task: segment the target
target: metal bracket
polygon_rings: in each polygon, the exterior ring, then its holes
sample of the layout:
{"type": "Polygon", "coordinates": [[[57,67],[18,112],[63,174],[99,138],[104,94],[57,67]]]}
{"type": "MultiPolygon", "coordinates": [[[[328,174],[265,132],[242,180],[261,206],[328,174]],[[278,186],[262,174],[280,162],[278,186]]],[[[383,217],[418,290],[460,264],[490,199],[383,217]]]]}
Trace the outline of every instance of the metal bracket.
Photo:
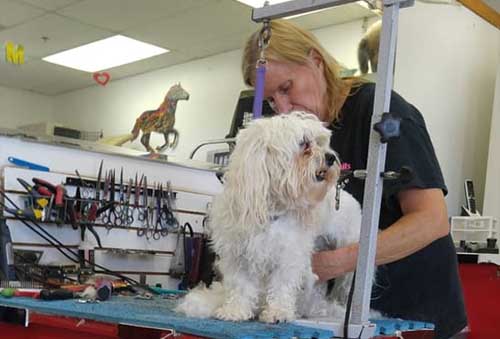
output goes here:
{"type": "MultiPolygon", "coordinates": [[[[253,9],[252,14],[252,20],[256,22],[261,22],[265,20],[270,20],[295,15],[342,5],[350,3],[357,2],[357,0],[296,0],[294,1],[289,1],[285,2],[253,9]]],[[[383,6],[391,6],[397,3],[399,4],[401,8],[413,6],[415,0],[384,0],[383,6]]]]}
{"type": "MultiPolygon", "coordinates": [[[[299,319],[294,321],[293,323],[298,325],[333,331],[334,335],[333,339],[334,338],[343,338],[343,323],[333,322],[328,318],[311,318],[309,319],[299,319]]],[[[367,323],[366,324],[360,325],[350,324],[348,327],[349,338],[366,339],[374,337],[376,329],[376,324],[367,323]]]]}
{"type": "Polygon", "coordinates": [[[197,151],[202,147],[207,145],[220,144],[227,144],[231,147],[235,145],[236,141],[236,138],[229,138],[225,139],[220,139],[205,141],[197,145],[194,150],[190,153],[189,159],[193,159],[194,156],[197,151]]]}
{"type": "Polygon", "coordinates": [[[384,0],[383,2],[383,6],[391,6],[397,3],[399,3],[399,7],[402,8],[410,7],[414,5],[415,0],[384,0]]]}

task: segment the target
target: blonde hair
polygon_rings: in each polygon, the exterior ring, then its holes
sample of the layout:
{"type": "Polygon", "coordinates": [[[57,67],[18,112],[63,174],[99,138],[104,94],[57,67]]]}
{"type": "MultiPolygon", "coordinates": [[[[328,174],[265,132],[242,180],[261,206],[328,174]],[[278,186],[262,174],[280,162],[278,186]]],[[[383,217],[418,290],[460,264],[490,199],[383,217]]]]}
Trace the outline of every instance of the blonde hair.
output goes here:
{"type": "MultiPolygon", "coordinates": [[[[328,104],[328,121],[332,122],[338,119],[340,115],[341,98],[346,95],[353,82],[340,77],[340,65],[322,46],[313,34],[288,21],[282,20],[274,20],[270,22],[271,36],[268,47],[265,50],[265,59],[280,62],[290,62],[300,64],[306,64],[311,51],[314,50],[319,54],[323,61],[324,65],[324,74],[327,86],[328,104]]],[[[259,44],[258,43],[260,30],[253,33],[247,41],[244,50],[242,61],[242,70],[244,81],[248,86],[254,86],[255,82],[255,74],[256,64],[260,54],[259,44]]]]}

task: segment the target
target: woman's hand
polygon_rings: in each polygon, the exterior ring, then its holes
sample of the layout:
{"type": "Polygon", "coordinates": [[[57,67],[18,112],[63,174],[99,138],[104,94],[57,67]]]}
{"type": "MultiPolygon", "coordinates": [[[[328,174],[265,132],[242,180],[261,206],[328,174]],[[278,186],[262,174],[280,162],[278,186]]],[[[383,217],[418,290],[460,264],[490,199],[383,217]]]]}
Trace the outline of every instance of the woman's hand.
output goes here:
{"type": "Polygon", "coordinates": [[[357,254],[358,244],[332,250],[323,251],[314,253],[312,257],[312,271],[318,276],[319,280],[323,282],[333,278],[337,277],[354,270],[357,262],[357,254]]]}

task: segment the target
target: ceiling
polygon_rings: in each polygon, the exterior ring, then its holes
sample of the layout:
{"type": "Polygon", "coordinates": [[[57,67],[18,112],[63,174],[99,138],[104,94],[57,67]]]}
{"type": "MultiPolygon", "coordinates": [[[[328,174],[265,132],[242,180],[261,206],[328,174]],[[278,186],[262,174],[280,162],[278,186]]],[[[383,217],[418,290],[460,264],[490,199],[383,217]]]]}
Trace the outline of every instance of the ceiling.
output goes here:
{"type": "MultiPolygon", "coordinates": [[[[169,49],[169,53],[107,70],[114,80],[240,48],[248,36],[260,26],[251,21],[251,8],[234,0],[0,0],[0,44],[10,41],[25,46],[25,63],[21,65],[13,65],[0,58],[0,86],[27,90],[46,95],[56,95],[95,85],[92,74],[52,64],[40,60],[45,56],[118,34],[123,35],[169,49]]],[[[355,2],[354,3],[292,19],[304,27],[310,29],[346,22],[374,15],[370,11],[355,2]]]]}

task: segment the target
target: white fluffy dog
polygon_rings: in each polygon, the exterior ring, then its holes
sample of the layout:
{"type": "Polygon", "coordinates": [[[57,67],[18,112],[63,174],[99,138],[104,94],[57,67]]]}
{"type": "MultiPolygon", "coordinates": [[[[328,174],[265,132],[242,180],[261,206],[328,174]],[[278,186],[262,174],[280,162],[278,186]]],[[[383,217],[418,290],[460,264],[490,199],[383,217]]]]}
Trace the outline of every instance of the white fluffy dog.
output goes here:
{"type": "Polygon", "coordinates": [[[217,267],[223,278],[222,282],[212,284],[210,288],[198,287],[190,291],[177,307],[178,311],[194,317],[215,317],[223,320],[240,321],[256,318],[269,323],[293,320],[305,316],[333,316],[340,320],[344,316],[342,307],[345,303],[352,278],[352,273],[336,279],[332,293],[326,297],[326,283],[319,283],[311,268],[311,255],[314,250],[344,246],[358,241],[361,217],[360,206],[354,198],[344,191],[340,191],[340,210],[335,209],[336,182],[339,174],[339,168],[335,153],[329,147],[331,133],[314,115],[298,112],[257,120],[239,133],[224,180],[224,189],[220,196],[215,198],[210,217],[209,230],[214,249],[218,256],[217,267]]]}

